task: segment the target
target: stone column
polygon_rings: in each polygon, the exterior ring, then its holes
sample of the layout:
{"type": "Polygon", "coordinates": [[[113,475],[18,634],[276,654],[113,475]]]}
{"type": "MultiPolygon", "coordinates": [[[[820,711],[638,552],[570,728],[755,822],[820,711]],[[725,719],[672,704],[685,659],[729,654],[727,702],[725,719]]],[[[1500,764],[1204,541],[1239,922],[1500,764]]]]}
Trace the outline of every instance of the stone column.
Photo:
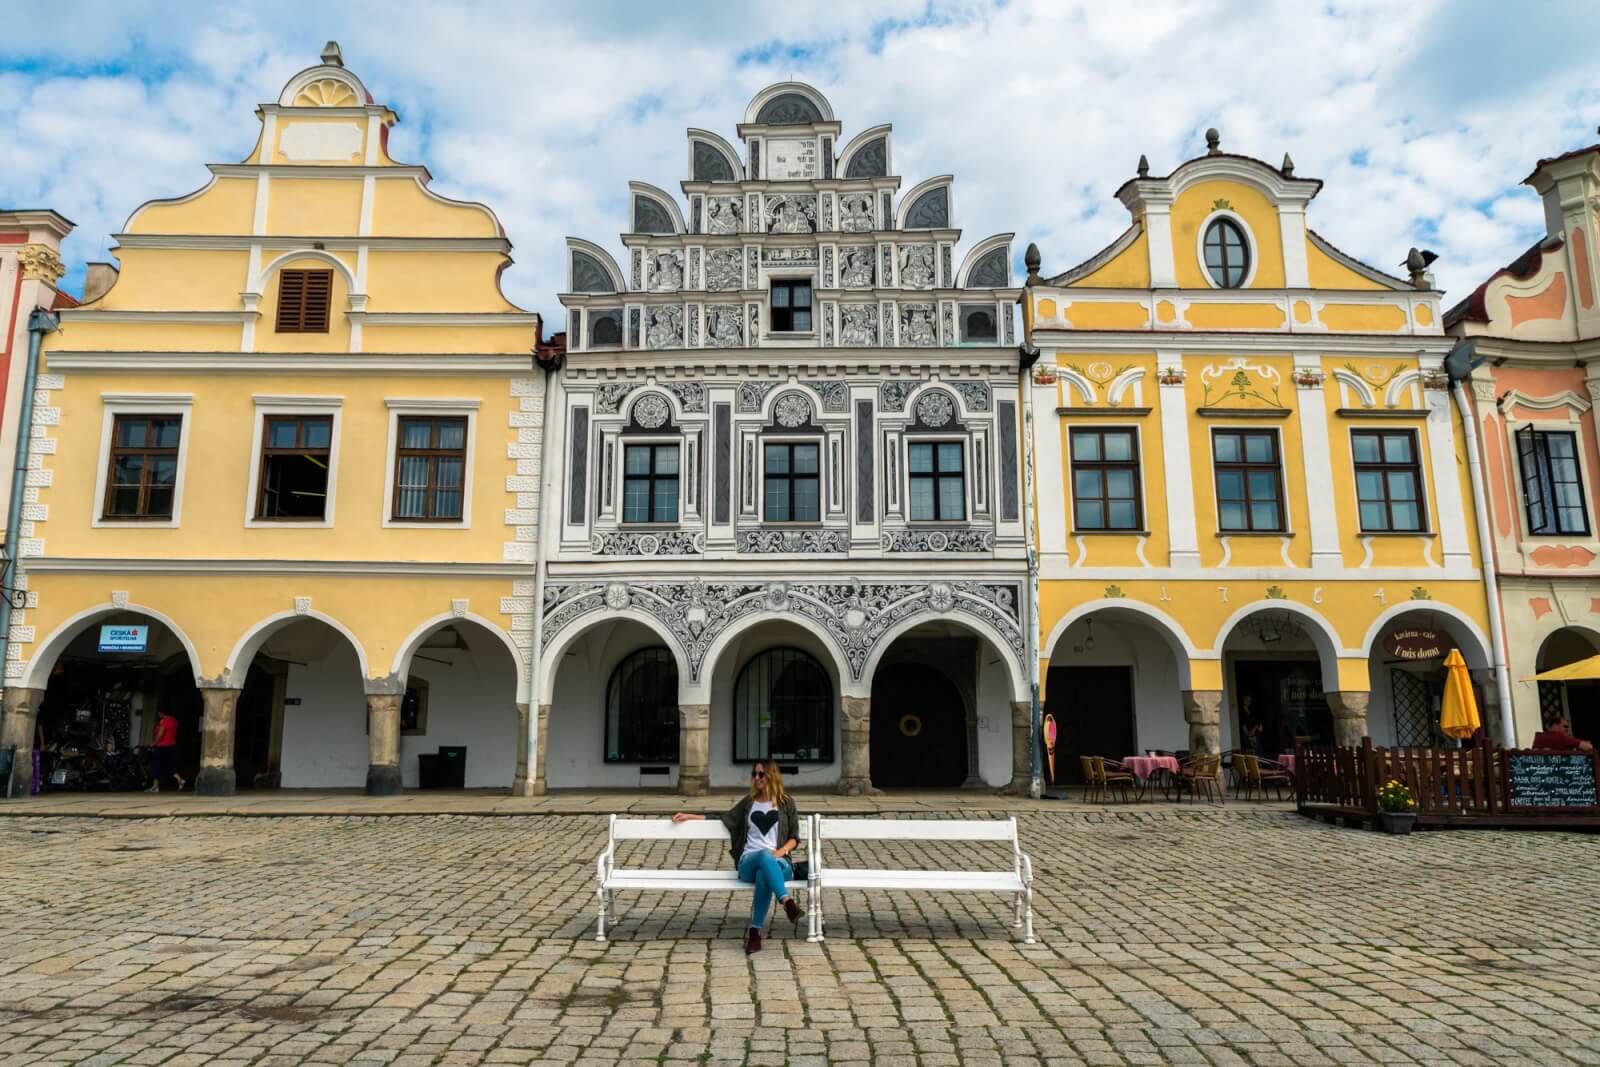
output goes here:
{"type": "Polygon", "coordinates": [[[860,796],[874,792],[871,782],[870,764],[871,698],[843,696],[842,701],[843,706],[841,772],[838,788],[841,795],[860,796]]]}
{"type": "Polygon", "coordinates": [[[1223,695],[1221,691],[1201,690],[1181,691],[1184,717],[1189,726],[1189,748],[1192,754],[1216,755],[1221,753],[1220,712],[1223,695]]]}
{"type": "Polygon", "coordinates": [[[241,690],[228,688],[202,688],[203,712],[201,723],[201,747],[200,768],[195,784],[195,792],[200,795],[229,796],[236,792],[236,774],[234,764],[234,754],[236,730],[236,707],[241,690]]]}
{"type": "Polygon", "coordinates": [[[1333,717],[1334,743],[1343,747],[1359,747],[1363,737],[1368,735],[1367,712],[1370,695],[1367,691],[1346,691],[1324,693],[1333,717]]]}
{"type": "Polygon", "coordinates": [[[518,757],[512,793],[517,796],[539,796],[545,793],[544,767],[545,763],[544,754],[547,743],[546,730],[550,705],[539,705],[533,724],[537,729],[531,774],[528,753],[530,721],[530,708],[528,704],[519,702],[517,706],[519,728],[518,733],[518,757]]]}
{"type": "Polygon", "coordinates": [[[1031,786],[1031,757],[1034,741],[1032,727],[1032,702],[1013,702],[1011,706],[1012,714],[1013,758],[1013,776],[1009,791],[1013,795],[1028,796],[1031,786]]]}
{"type": "Polygon", "coordinates": [[[25,797],[31,793],[33,778],[33,754],[38,710],[45,695],[45,690],[6,685],[4,693],[3,714],[0,718],[0,748],[15,746],[15,762],[12,783],[12,796],[25,797]]]}
{"type": "Polygon", "coordinates": [[[369,767],[366,784],[366,795],[377,796],[397,795],[401,792],[400,747],[400,714],[401,694],[370,693],[366,695],[368,718],[369,746],[369,767]]]}
{"type": "Polygon", "coordinates": [[[699,796],[709,792],[709,720],[710,706],[706,704],[680,704],[680,745],[678,786],[680,795],[699,796]]]}

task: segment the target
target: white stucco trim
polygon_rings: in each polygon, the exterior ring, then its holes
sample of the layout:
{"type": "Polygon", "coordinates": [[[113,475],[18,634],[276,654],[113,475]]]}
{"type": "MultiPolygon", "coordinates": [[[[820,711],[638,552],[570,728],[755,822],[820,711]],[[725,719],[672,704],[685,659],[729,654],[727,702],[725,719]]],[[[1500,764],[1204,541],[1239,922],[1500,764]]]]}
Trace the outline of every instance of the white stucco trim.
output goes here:
{"type": "Polygon", "coordinates": [[[330,265],[345,279],[351,298],[361,295],[355,275],[343,261],[329,252],[312,248],[299,248],[282,253],[271,260],[251,279],[248,288],[250,292],[259,294],[263,292],[266,280],[284,264],[292,260],[301,259],[313,259],[330,265]]]}
{"type": "Polygon", "coordinates": [[[96,473],[95,495],[91,502],[91,527],[125,530],[177,528],[181,523],[189,442],[194,431],[192,413],[193,395],[174,393],[102,393],[102,423],[96,473]],[[119,415],[177,415],[181,417],[172,513],[169,520],[131,520],[105,517],[105,502],[115,417],[119,415]]]}
{"type": "MultiPolygon", "coordinates": [[[[577,639],[596,627],[625,620],[637,623],[654,633],[672,655],[678,671],[679,685],[679,703],[705,703],[705,700],[691,700],[689,684],[690,673],[687,659],[678,641],[662,623],[649,614],[633,608],[607,609],[605,613],[588,616],[551,635],[550,645],[537,654],[537,676],[534,687],[540,705],[553,703],[553,692],[566,651],[577,639]]],[[[705,695],[695,689],[696,695],[705,695]]]]}
{"type": "Polygon", "coordinates": [[[229,653],[222,676],[224,685],[230,688],[243,688],[254,657],[274,634],[301,620],[312,619],[325,624],[339,633],[348,641],[356,654],[364,687],[371,677],[366,653],[353,631],[336,619],[320,611],[307,607],[304,611],[297,608],[277,613],[257,622],[238,639],[229,653]]]}
{"type": "MultiPolygon", "coordinates": [[[[765,610],[745,617],[719,635],[709,647],[703,659],[698,683],[686,684],[687,675],[681,676],[684,703],[710,703],[715,678],[722,655],[752,629],[763,624],[777,622],[797,627],[816,639],[827,651],[833,675],[843,695],[852,696],[870,696],[870,673],[864,683],[865,691],[859,693],[852,691],[851,672],[847,656],[834,638],[820,625],[796,612],[785,610],[765,610]]],[[[743,664],[739,663],[733,666],[732,677],[736,678],[743,664]]]]}
{"type": "Polygon", "coordinates": [[[161,623],[180,641],[189,659],[195,684],[200,685],[202,681],[200,662],[195,646],[184,631],[168,616],[152,608],[133,603],[120,606],[107,602],[81,611],[63,621],[42,641],[37,645],[24,670],[19,684],[24,688],[46,689],[50,674],[61,652],[89,625],[98,619],[117,614],[133,613],[145,615],[161,623]]]}
{"type": "Polygon", "coordinates": [[[391,667],[391,674],[402,681],[408,677],[414,655],[428,636],[445,626],[462,622],[471,622],[497,639],[509,652],[516,667],[517,686],[516,697],[517,703],[527,703],[531,686],[525,657],[509,634],[493,621],[469,611],[459,615],[452,610],[438,614],[417,626],[405,639],[398,648],[391,667]]]}
{"type": "Polygon", "coordinates": [[[935,622],[948,624],[969,630],[989,643],[992,651],[998,653],[1005,664],[1012,691],[1012,702],[1029,701],[1031,692],[1027,674],[1012,652],[1009,643],[994,627],[974,616],[959,612],[939,614],[929,611],[903,620],[886,630],[877,640],[863,668],[861,683],[847,683],[844,687],[846,696],[870,698],[873,679],[880,661],[899,638],[915,627],[935,622]]]}
{"type": "Polygon", "coordinates": [[[1306,631],[1318,653],[1323,674],[1322,684],[1325,691],[1337,691],[1339,687],[1337,664],[1338,658],[1365,658],[1367,654],[1364,649],[1346,649],[1341,646],[1337,631],[1324,616],[1310,608],[1290,600],[1261,600],[1242,605],[1220,627],[1211,650],[1211,656],[1202,658],[1221,658],[1225,653],[1228,636],[1249,616],[1262,611],[1281,611],[1298,616],[1311,624],[1306,631]]]}
{"type": "Polygon", "coordinates": [[[1184,688],[1191,687],[1189,659],[1215,658],[1198,650],[1182,626],[1169,615],[1157,608],[1137,600],[1103,598],[1078,605],[1059,619],[1044,642],[1039,645],[1040,660],[1053,660],[1055,649],[1070,627],[1079,620],[1103,612],[1114,616],[1119,613],[1140,616],[1142,621],[1150,624],[1172,651],[1177,662],[1179,681],[1184,688]]]}
{"type": "Polygon", "coordinates": [[[255,404],[244,525],[248,528],[266,529],[287,528],[330,528],[334,525],[342,418],[343,397],[329,396],[275,396],[257,395],[252,398],[255,404]],[[331,416],[329,456],[325,496],[324,516],[321,520],[285,521],[257,518],[256,509],[259,495],[264,423],[268,415],[325,415],[331,416]]]}
{"type": "Polygon", "coordinates": [[[1252,229],[1242,216],[1229,209],[1214,209],[1203,218],[1197,228],[1196,239],[1196,256],[1201,276],[1210,289],[1228,292],[1250,289],[1257,275],[1260,263],[1259,243],[1252,229]],[[1216,282],[1206,264],[1204,246],[1207,233],[1212,224],[1219,219],[1227,219],[1238,227],[1246,242],[1250,259],[1249,269],[1239,286],[1225,287],[1216,282]]]}
{"type": "Polygon", "coordinates": [[[1498,410],[1504,415],[1510,417],[1513,407],[1520,407],[1537,411],[1556,411],[1566,408],[1569,423],[1578,424],[1580,416],[1592,408],[1591,402],[1569,389],[1549,396],[1534,397],[1514,388],[1500,397],[1497,403],[1498,410]]]}
{"type": "Polygon", "coordinates": [[[1193,471],[1191,456],[1185,386],[1184,381],[1162,382],[1163,376],[1173,373],[1182,376],[1184,372],[1182,353],[1171,351],[1158,351],[1157,381],[1160,398],[1161,434],[1169,544],[1169,565],[1176,570],[1199,569],[1200,558],[1195,510],[1195,478],[1182,476],[1193,471]]]}
{"type": "MultiPolygon", "coordinates": [[[[1313,387],[1298,387],[1297,417],[1299,425],[1304,469],[1308,471],[1331,471],[1331,455],[1327,414],[1323,386],[1313,387]]],[[[1308,491],[1309,530],[1311,541],[1311,565],[1314,570],[1338,570],[1344,565],[1339,536],[1336,494],[1308,491]]],[[[1316,353],[1297,352],[1294,357],[1294,371],[1320,371],[1321,357],[1316,353]]]]}
{"type": "Polygon", "coordinates": [[[472,524],[473,488],[479,401],[474,398],[386,398],[385,403],[388,409],[386,452],[381,527],[392,529],[470,529],[472,524]],[[403,416],[443,416],[458,415],[466,418],[465,463],[463,477],[461,518],[456,521],[417,521],[397,520],[393,517],[399,420],[403,416]]]}

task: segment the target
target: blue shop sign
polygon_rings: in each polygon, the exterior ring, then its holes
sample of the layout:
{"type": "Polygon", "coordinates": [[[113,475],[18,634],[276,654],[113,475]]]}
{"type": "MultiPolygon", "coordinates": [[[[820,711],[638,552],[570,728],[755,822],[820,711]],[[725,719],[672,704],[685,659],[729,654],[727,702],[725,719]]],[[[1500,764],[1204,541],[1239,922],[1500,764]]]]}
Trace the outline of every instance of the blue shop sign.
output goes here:
{"type": "Polygon", "coordinates": [[[148,625],[103,625],[100,630],[99,651],[103,653],[110,652],[137,653],[146,651],[148,639],[148,625]]]}

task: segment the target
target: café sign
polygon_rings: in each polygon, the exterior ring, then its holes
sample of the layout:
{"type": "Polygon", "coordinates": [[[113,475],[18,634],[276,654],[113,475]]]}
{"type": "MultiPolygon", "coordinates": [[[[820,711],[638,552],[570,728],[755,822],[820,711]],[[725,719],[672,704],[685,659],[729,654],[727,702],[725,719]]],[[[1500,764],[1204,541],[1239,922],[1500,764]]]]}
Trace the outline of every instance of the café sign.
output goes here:
{"type": "Polygon", "coordinates": [[[1394,659],[1413,661],[1437,659],[1445,656],[1451,646],[1450,640],[1433,630],[1414,628],[1405,628],[1393,631],[1383,639],[1384,651],[1394,659]]]}

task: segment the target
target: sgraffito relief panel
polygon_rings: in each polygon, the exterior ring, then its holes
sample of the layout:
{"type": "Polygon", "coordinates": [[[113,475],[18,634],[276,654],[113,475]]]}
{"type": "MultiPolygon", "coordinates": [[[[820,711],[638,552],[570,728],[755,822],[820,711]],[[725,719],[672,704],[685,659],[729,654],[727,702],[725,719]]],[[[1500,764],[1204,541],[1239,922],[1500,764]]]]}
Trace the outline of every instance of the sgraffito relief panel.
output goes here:
{"type": "Polygon", "coordinates": [[[708,199],[707,218],[707,232],[711,234],[738,234],[744,230],[744,208],[741,196],[713,196],[708,199]]]}

